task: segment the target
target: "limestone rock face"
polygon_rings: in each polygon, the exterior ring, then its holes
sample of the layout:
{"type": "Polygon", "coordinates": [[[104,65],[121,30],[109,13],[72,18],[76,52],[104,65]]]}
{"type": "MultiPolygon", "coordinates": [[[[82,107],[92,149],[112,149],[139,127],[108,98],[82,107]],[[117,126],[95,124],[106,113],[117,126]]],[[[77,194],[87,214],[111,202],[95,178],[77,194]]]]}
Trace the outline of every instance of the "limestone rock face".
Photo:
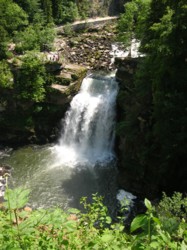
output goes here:
{"type": "Polygon", "coordinates": [[[46,97],[46,102],[58,105],[66,105],[70,103],[73,97],[79,90],[83,79],[86,75],[87,69],[84,67],[74,64],[66,64],[60,72],[55,78],[56,82],[57,83],[54,83],[50,86],[51,90],[48,94],[47,99],[46,97]]]}

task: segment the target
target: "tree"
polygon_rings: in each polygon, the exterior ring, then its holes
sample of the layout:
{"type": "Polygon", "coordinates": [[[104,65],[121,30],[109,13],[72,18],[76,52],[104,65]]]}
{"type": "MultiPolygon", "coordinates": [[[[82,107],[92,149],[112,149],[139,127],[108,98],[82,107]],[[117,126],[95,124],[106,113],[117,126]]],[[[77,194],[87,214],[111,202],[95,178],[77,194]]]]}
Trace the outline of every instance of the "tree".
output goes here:
{"type": "Polygon", "coordinates": [[[78,10],[76,3],[72,0],[73,1],[61,0],[53,0],[52,2],[53,16],[56,23],[65,23],[74,21],[79,15],[78,10]]]}
{"type": "Polygon", "coordinates": [[[46,20],[47,23],[52,23],[53,21],[52,8],[52,4],[51,0],[41,0],[42,5],[42,9],[44,12],[44,13],[46,20]]]}
{"type": "Polygon", "coordinates": [[[28,16],[27,15],[18,5],[14,3],[10,0],[6,1],[7,0],[1,0],[0,5],[0,25],[7,31],[9,35],[12,35],[15,30],[20,30],[28,24],[28,19],[27,21],[28,16]]]}
{"type": "Polygon", "coordinates": [[[30,25],[23,31],[17,33],[14,39],[14,40],[16,43],[16,51],[20,53],[22,53],[26,51],[35,50],[43,51],[44,50],[49,50],[52,48],[52,44],[54,39],[55,33],[54,29],[49,25],[44,26],[38,23],[34,23],[36,24],[30,25]]]}
{"type": "Polygon", "coordinates": [[[138,39],[142,39],[142,36],[144,32],[147,18],[149,14],[150,8],[150,4],[151,0],[134,0],[130,2],[128,2],[124,5],[125,9],[125,13],[121,14],[118,23],[118,38],[124,43],[128,45],[130,44],[132,39],[134,38],[138,39]]]}
{"type": "Polygon", "coordinates": [[[53,17],[54,19],[58,24],[62,18],[63,12],[62,5],[63,7],[62,2],[62,0],[54,0],[52,1],[53,17]]]}
{"type": "Polygon", "coordinates": [[[27,15],[15,2],[14,4],[12,0],[1,0],[0,3],[0,31],[1,35],[0,48],[0,54],[2,58],[5,58],[6,56],[7,44],[14,34],[15,30],[21,31],[26,25],[28,25],[27,15]]]}
{"type": "MultiPolygon", "coordinates": [[[[185,131],[187,131],[187,97],[187,73],[186,69],[187,47],[187,8],[186,1],[182,0],[172,1],[168,0],[152,1],[143,21],[131,14],[136,12],[136,0],[130,2],[134,10],[129,14],[123,16],[123,20],[129,34],[134,34],[135,37],[141,39],[141,50],[146,54],[145,58],[141,60],[135,79],[135,83],[133,95],[133,102],[126,108],[125,123],[125,129],[128,147],[127,157],[136,161],[141,165],[141,173],[143,186],[148,189],[150,184],[150,177],[155,186],[155,189],[159,190],[174,191],[172,190],[184,191],[186,184],[186,163],[187,137],[185,131]],[[144,127],[142,132],[139,126],[142,120],[144,127]]],[[[125,40],[129,36],[124,33],[125,40]]]]}
{"type": "Polygon", "coordinates": [[[37,15],[42,15],[41,11],[40,0],[14,0],[14,2],[18,4],[27,14],[29,18],[29,22],[33,22],[37,15]]]}
{"type": "Polygon", "coordinates": [[[45,91],[46,75],[44,66],[42,62],[42,61],[37,54],[32,52],[33,53],[29,53],[23,58],[23,62],[21,67],[19,76],[16,82],[15,89],[16,87],[18,97],[24,100],[38,102],[42,101],[45,97],[45,91]]]}
{"type": "Polygon", "coordinates": [[[79,0],[75,1],[77,2],[78,9],[80,17],[83,19],[85,19],[89,16],[91,11],[90,12],[91,8],[91,4],[89,0],[79,0]]]}

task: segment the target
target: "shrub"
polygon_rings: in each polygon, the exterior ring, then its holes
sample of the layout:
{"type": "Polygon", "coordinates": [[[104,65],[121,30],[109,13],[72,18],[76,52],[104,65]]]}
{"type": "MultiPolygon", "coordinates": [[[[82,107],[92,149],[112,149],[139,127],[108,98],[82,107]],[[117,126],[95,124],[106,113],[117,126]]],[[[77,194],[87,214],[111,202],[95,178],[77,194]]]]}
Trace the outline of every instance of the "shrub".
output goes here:
{"type": "Polygon", "coordinates": [[[164,229],[161,221],[157,216],[156,210],[146,198],[145,205],[148,208],[146,213],[138,216],[132,221],[130,233],[124,232],[124,226],[122,220],[116,223],[112,221],[108,214],[107,208],[103,205],[102,198],[97,195],[93,195],[93,204],[88,204],[86,197],[82,198],[81,203],[83,204],[85,211],[84,213],[76,209],[70,209],[66,212],[58,208],[50,209],[38,209],[34,211],[25,206],[29,198],[29,190],[18,188],[14,190],[7,188],[5,196],[6,201],[3,208],[0,211],[0,249],[26,249],[30,250],[41,249],[65,249],[69,250],[74,249],[96,249],[119,250],[125,249],[129,250],[148,249],[153,250],[163,249],[167,250],[186,249],[187,245],[187,224],[184,219],[181,220],[177,231],[172,235],[164,229]]]}

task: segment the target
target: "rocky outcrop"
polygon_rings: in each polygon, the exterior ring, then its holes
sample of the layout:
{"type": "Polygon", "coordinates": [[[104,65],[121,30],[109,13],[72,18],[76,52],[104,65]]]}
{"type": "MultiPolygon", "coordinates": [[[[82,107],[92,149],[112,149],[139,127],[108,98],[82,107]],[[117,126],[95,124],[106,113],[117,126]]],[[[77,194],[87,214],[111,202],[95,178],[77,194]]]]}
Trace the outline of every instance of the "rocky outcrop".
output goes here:
{"type": "MultiPolygon", "coordinates": [[[[120,88],[117,100],[118,113],[117,132],[117,143],[118,165],[119,170],[118,181],[120,188],[124,189],[127,191],[131,192],[141,198],[145,197],[151,198],[155,198],[159,192],[156,179],[150,183],[151,176],[154,174],[152,170],[147,168],[147,166],[139,162],[137,152],[140,152],[139,148],[142,148],[144,150],[143,138],[147,128],[147,122],[141,114],[145,110],[141,111],[139,106],[138,101],[135,96],[135,89],[133,77],[137,69],[138,64],[142,58],[135,58],[127,57],[123,59],[117,58],[115,62],[117,68],[116,77],[119,83],[120,88]],[[130,134],[131,131],[127,130],[126,125],[129,121],[129,113],[133,117],[132,130],[136,132],[136,136],[130,134]],[[129,138],[132,137],[133,141],[129,138]],[[146,191],[149,189],[149,192],[146,191]]],[[[132,122],[132,117],[130,119],[132,122]]]]}
{"type": "Polygon", "coordinates": [[[79,91],[82,81],[86,74],[87,70],[86,68],[75,64],[68,64],[64,65],[62,70],[57,74],[56,74],[54,82],[49,88],[52,90],[48,91],[47,97],[45,101],[46,103],[50,103],[59,105],[63,105],[67,104],[71,101],[73,96],[79,91]]]}
{"type": "MultiPolygon", "coordinates": [[[[163,116],[159,124],[159,131],[155,131],[158,129],[157,122],[158,117],[155,116],[156,105],[153,101],[154,95],[154,85],[150,81],[151,75],[142,74],[143,70],[138,72],[138,77],[135,85],[133,78],[137,68],[137,65],[142,59],[125,58],[116,60],[116,64],[118,68],[117,74],[117,78],[119,82],[120,89],[117,101],[118,109],[117,140],[118,165],[119,169],[118,182],[120,187],[142,198],[146,197],[150,199],[153,199],[161,195],[163,191],[169,194],[175,191],[186,192],[186,187],[187,183],[186,178],[187,174],[186,163],[186,158],[184,152],[179,150],[180,146],[175,143],[175,147],[170,147],[171,143],[167,144],[169,138],[167,132],[170,129],[169,122],[167,127],[162,131],[165,120],[163,116]],[[159,136],[163,136],[165,140],[160,140],[159,136]],[[176,160],[180,159],[180,163],[176,160]]],[[[143,64],[139,65],[142,69],[149,69],[148,65],[143,64]]],[[[175,140],[175,136],[173,133],[173,140],[171,136],[170,141],[172,144],[175,140]]],[[[174,108],[171,110],[177,112],[174,108]]]]}
{"type": "Polygon", "coordinates": [[[4,106],[1,106],[0,113],[1,118],[0,127],[1,132],[0,145],[17,147],[18,146],[31,143],[39,143],[37,144],[52,142],[57,140],[61,126],[61,121],[73,97],[79,90],[82,81],[86,74],[87,70],[86,68],[81,66],[70,64],[63,65],[57,62],[51,62],[46,64],[47,71],[50,73],[53,78],[53,84],[47,87],[46,92],[46,97],[44,101],[40,103],[36,103],[29,101],[20,101],[17,99],[12,98],[15,94],[13,89],[7,90],[2,89],[1,94],[8,96],[8,104],[4,106]]]}
{"type": "Polygon", "coordinates": [[[119,83],[127,88],[128,88],[128,86],[132,84],[133,80],[133,77],[136,71],[138,62],[142,59],[140,58],[136,58],[127,57],[123,58],[115,58],[115,63],[117,70],[116,74],[116,78],[119,83]]]}
{"type": "MultiPolygon", "coordinates": [[[[6,183],[11,174],[11,167],[7,165],[3,164],[0,164],[0,206],[1,208],[1,204],[4,200],[4,197],[6,186],[7,183],[6,183]]],[[[5,152],[0,151],[0,156],[2,152],[2,154],[5,152]]]]}

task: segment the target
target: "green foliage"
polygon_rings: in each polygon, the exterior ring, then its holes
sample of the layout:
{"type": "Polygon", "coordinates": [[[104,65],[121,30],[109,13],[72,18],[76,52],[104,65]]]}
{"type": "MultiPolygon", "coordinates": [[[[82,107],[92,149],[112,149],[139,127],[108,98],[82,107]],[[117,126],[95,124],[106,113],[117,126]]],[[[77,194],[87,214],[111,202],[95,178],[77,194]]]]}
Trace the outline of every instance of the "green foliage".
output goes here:
{"type": "Polygon", "coordinates": [[[64,34],[67,36],[72,36],[74,33],[74,31],[71,25],[71,24],[68,23],[64,26],[63,31],[64,29],[64,34]]]}
{"type": "Polygon", "coordinates": [[[16,41],[16,51],[20,53],[23,53],[24,51],[31,50],[39,50],[39,38],[35,32],[34,27],[31,25],[24,30],[25,31],[19,32],[17,33],[15,38],[14,39],[15,43],[16,41]]]}
{"type": "MultiPolygon", "coordinates": [[[[146,214],[139,215],[132,221],[131,226],[131,232],[133,233],[139,231],[139,233],[136,233],[134,239],[132,246],[132,249],[181,249],[186,248],[187,244],[187,237],[186,233],[187,225],[183,219],[178,221],[178,228],[175,228],[175,231],[171,233],[170,228],[165,227],[168,219],[172,219],[172,217],[164,217],[164,219],[157,214],[155,208],[151,204],[149,200],[145,199],[145,205],[147,210],[146,214]]],[[[163,204],[166,202],[164,200],[160,202],[163,204]]],[[[165,212],[168,209],[165,207],[165,212]]]]}
{"type": "Polygon", "coordinates": [[[38,102],[42,101],[45,97],[45,92],[46,74],[42,59],[39,54],[35,53],[29,53],[23,58],[23,62],[21,66],[20,73],[20,74],[16,82],[16,88],[18,93],[18,97],[24,100],[28,100],[36,102],[38,102]]]}
{"type": "Polygon", "coordinates": [[[181,219],[182,217],[185,221],[187,218],[187,198],[183,198],[181,193],[175,192],[172,197],[168,197],[165,193],[163,193],[163,197],[158,206],[157,211],[159,215],[161,221],[165,230],[167,230],[170,234],[174,234],[179,228],[181,219]]]}
{"type": "Polygon", "coordinates": [[[90,12],[91,4],[89,0],[81,0],[83,1],[78,1],[78,3],[77,3],[80,16],[82,19],[85,19],[89,16],[90,12]]]}
{"type": "Polygon", "coordinates": [[[77,5],[74,3],[70,1],[69,3],[68,1],[68,4],[66,8],[64,8],[63,21],[66,22],[71,22],[77,19],[79,15],[77,5]]]}
{"type": "Polygon", "coordinates": [[[18,188],[13,190],[7,188],[5,198],[4,208],[0,210],[0,249],[26,249],[30,250],[39,249],[97,249],[120,250],[125,249],[129,250],[148,249],[152,250],[157,249],[166,249],[171,250],[182,249],[186,249],[187,243],[187,224],[182,218],[179,222],[179,225],[175,232],[171,234],[164,227],[164,222],[161,221],[155,209],[146,198],[145,203],[147,210],[145,214],[137,216],[132,222],[131,227],[131,233],[124,232],[124,226],[122,220],[118,223],[112,221],[108,215],[107,208],[103,205],[101,196],[93,195],[93,204],[88,204],[85,196],[81,201],[86,211],[83,213],[76,209],[70,209],[66,212],[58,208],[45,210],[41,209],[33,211],[25,206],[28,201],[29,191],[22,188],[18,188]]]}
{"type": "Polygon", "coordinates": [[[111,219],[108,215],[108,211],[107,207],[103,206],[103,198],[98,196],[99,195],[95,194],[92,197],[92,204],[87,203],[87,198],[85,197],[82,198],[80,202],[83,205],[86,212],[86,213],[83,220],[85,225],[85,222],[87,222],[90,227],[91,225],[91,227],[95,225],[100,228],[104,228],[107,224],[111,224],[111,219]]]}
{"type": "Polygon", "coordinates": [[[5,88],[12,88],[13,86],[13,76],[11,72],[10,68],[8,64],[5,60],[1,60],[3,61],[0,61],[0,70],[1,74],[0,81],[0,87],[5,88]]]}
{"type": "Polygon", "coordinates": [[[160,201],[158,209],[163,213],[166,215],[164,216],[173,217],[183,218],[187,219],[187,198],[183,198],[183,196],[181,193],[175,192],[174,193],[172,197],[168,197],[164,192],[163,195],[162,200],[160,201]]]}
{"type": "MultiPolygon", "coordinates": [[[[187,91],[186,84],[187,80],[186,61],[187,50],[185,45],[187,42],[187,17],[186,4],[184,0],[172,1],[167,0],[157,1],[151,1],[145,9],[145,15],[141,13],[141,7],[140,3],[144,4],[148,1],[138,1],[134,0],[126,5],[126,12],[119,21],[120,36],[125,42],[133,37],[137,38],[141,40],[141,45],[140,49],[146,56],[140,60],[137,71],[133,81],[132,88],[124,90],[125,94],[125,98],[122,102],[124,112],[121,124],[118,127],[121,134],[125,135],[126,141],[125,157],[139,163],[136,165],[142,168],[141,175],[138,181],[142,180],[142,184],[147,186],[147,191],[150,187],[157,192],[158,190],[175,191],[173,190],[185,191],[186,160],[187,140],[186,133],[184,132],[187,128],[186,109],[187,103],[186,95],[187,91]],[[150,184],[150,178],[153,178],[150,184]],[[178,160],[180,158],[180,165],[178,160]]],[[[130,175],[134,177],[134,173],[132,170],[130,175]]]]}
{"type": "Polygon", "coordinates": [[[27,14],[29,19],[29,22],[33,22],[35,20],[36,16],[43,14],[41,13],[42,11],[40,7],[40,0],[14,0],[14,2],[18,4],[27,14]]]}
{"type": "Polygon", "coordinates": [[[120,18],[118,22],[118,38],[122,41],[127,44],[130,44],[132,38],[141,39],[142,33],[146,24],[146,20],[149,13],[150,5],[151,0],[135,0],[128,2],[124,5],[125,9],[125,13],[121,14],[120,18]]]}
{"type": "Polygon", "coordinates": [[[1,0],[0,5],[0,17],[1,15],[0,22],[0,26],[1,26],[10,34],[12,34],[15,30],[19,30],[28,24],[27,18],[27,14],[16,4],[12,2],[14,1],[8,0],[1,0]]]}
{"type": "Polygon", "coordinates": [[[0,46],[0,54],[1,58],[6,58],[7,44],[8,42],[11,38],[12,37],[15,30],[20,30],[24,28],[28,23],[27,18],[27,14],[16,4],[11,0],[1,0],[0,3],[0,31],[1,35],[0,46]]]}
{"type": "Polygon", "coordinates": [[[73,1],[61,0],[54,0],[53,2],[52,0],[53,17],[55,21],[56,24],[71,22],[78,18],[79,16],[77,4],[73,1]]]}
{"type": "Polygon", "coordinates": [[[51,0],[41,0],[42,7],[43,13],[44,11],[45,18],[47,23],[51,23],[53,22],[52,9],[52,4],[51,0]]]}
{"type": "Polygon", "coordinates": [[[40,50],[38,51],[48,50],[52,49],[52,43],[54,39],[55,35],[54,29],[49,25],[45,26],[42,25],[38,23],[36,23],[36,24],[28,26],[24,31],[20,32],[17,33],[14,39],[14,40],[16,43],[16,51],[20,53],[22,53],[29,50],[40,50]]]}
{"type": "Polygon", "coordinates": [[[8,210],[13,210],[23,208],[28,201],[28,196],[30,192],[29,190],[24,190],[21,186],[13,191],[11,189],[7,189],[5,196],[5,200],[7,200],[8,201],[4,203],[5,208],[10,209],[8,210]]]}

